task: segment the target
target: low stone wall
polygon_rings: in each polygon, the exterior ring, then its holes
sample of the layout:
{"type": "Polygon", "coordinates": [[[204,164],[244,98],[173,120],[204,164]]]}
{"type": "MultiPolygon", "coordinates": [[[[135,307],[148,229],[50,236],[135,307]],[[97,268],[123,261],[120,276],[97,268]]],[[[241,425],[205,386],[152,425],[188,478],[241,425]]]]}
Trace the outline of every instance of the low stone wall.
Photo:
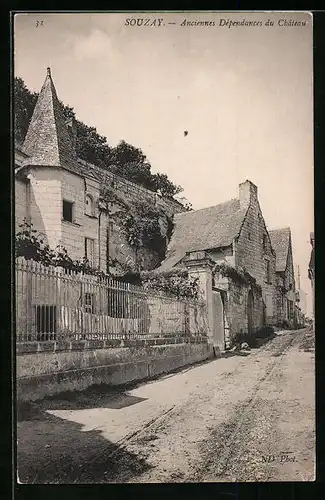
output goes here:
{"type": "Polygon", "coordinates": [[[31,401],[39,399],[66,391],[83,390],[95,384],[103,383],[115,386],[137,381],[172,371],[178,368],[211,358],[215,356],[213,347],[203,338],[173,339],[153,339],[145,341],[137,341],[125,340],[122,348],[119,341],[105,341],[71,342],[64,344],[56,342],[38,343],[23,343],[17,345],[16,369],[17,373],[17,398],[21,401],[31,401]],[[115,342],[115,347],[111,344],[106,342],[115,342]]]}

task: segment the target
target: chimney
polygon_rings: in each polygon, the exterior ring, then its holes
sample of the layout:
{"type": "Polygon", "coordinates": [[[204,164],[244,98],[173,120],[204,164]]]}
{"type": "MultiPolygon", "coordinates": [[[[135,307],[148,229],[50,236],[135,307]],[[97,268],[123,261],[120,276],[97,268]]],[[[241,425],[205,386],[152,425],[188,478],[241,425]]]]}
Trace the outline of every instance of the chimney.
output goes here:
{"type": "Polygon", "coordinates": [[[254,200],[257,201],[257,186],[247,179],[246,181],[240,184],[239,185],[239,192],[240,208],[243,209],[248,208],[250,202],[254,200]]]}

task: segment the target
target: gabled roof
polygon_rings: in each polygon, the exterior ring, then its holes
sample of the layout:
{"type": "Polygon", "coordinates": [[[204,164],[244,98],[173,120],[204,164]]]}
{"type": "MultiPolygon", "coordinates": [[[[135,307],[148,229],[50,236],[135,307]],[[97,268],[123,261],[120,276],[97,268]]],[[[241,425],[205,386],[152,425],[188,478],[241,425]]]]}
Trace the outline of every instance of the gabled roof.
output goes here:
{"type": "Polygon", "coordinates": [[[271,240],[272,247],[276,253],[276,272],[284,272],[286,268],[287,260],[289,249],[291,237],[291,231],[289,227],[283,228],[269,231],[269,235],[271,240]]]}
{"type": "Polygon", "coordinates": [[[233,199],[218,205],[194,211],[187,212],[175,215],[174,220],[174,229],[168,249],[166,258],[157,270],[164,271],[172,268],[185,256],[186,252],[204,250],[215,249],[230,246],[235,238],[239,235],[240,231],[247,209],[241,209],[239,199],[233,199]]]}
{"type": "Polygon", "coordinates": [[[62,106],[59,101],[57,95],[52,79],[50,70],[48,67],[46,78],[37,100],[25,139],[23,145],[23,150],[29,157],[26,161],[27,165],[50,166],[61,167],[65,168],[74,167],[76,160],[76,153],[72,145],[71,139],[66,125],[62,106]]]}

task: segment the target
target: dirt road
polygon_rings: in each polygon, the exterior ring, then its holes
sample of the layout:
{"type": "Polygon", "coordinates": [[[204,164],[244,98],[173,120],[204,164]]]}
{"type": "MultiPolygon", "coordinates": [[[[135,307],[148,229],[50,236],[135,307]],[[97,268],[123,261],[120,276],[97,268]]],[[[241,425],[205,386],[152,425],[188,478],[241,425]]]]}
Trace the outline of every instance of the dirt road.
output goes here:
{"type": "Polygon", "coordinates": [[[20,482],[44,483],[99,482],[160,482],[309,481],[314,480],[315,429],[314,420],[315,393],[314,388],[314,334],[306,329],[292,332],[281,332],[265,345],[246,354],[236,355],[214,360],[159,379],[127,391],[114,392],[106,388],[75,395],[73,399],[54,399],[20,409],[18,427],[18,473],[20,482]]]}

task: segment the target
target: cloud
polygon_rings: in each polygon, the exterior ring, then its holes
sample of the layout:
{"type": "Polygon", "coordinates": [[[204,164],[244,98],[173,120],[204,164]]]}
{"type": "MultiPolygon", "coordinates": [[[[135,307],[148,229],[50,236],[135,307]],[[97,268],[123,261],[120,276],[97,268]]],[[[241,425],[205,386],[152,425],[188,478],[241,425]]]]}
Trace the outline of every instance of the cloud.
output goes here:
{"type": "Polygon", "coordinates": [[[103,57],[107,58],[111,56],[113,51],[111,41],[108,35],[101,30],[95,29],[87,36],[83,38],[78,37],[73,43],[73,47],[74,55],[79,59],[95,59],[103,57]]]}

